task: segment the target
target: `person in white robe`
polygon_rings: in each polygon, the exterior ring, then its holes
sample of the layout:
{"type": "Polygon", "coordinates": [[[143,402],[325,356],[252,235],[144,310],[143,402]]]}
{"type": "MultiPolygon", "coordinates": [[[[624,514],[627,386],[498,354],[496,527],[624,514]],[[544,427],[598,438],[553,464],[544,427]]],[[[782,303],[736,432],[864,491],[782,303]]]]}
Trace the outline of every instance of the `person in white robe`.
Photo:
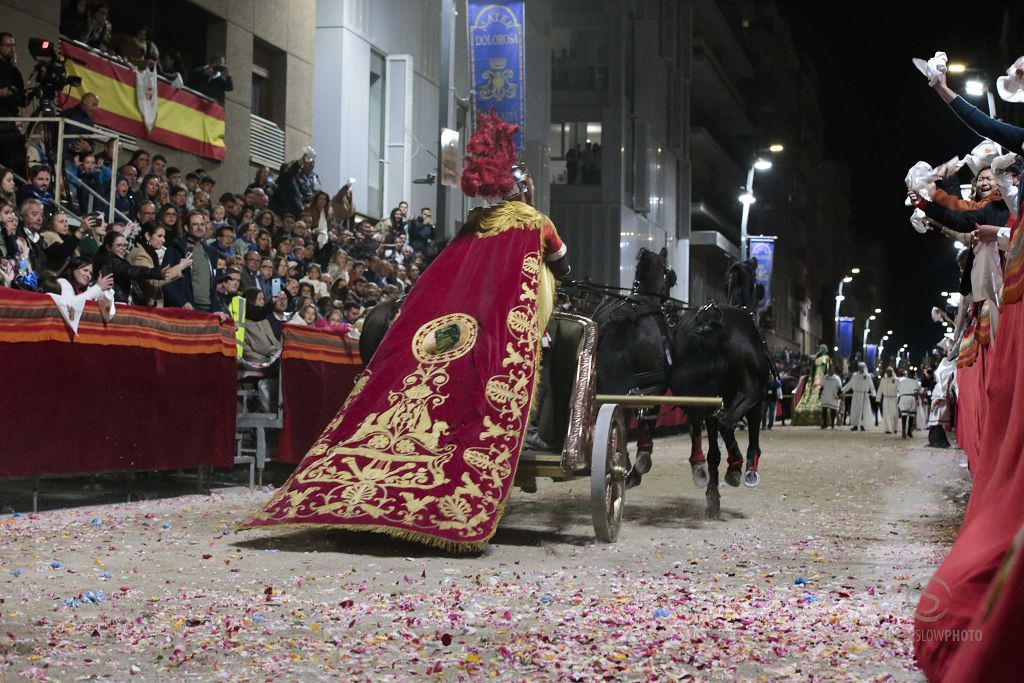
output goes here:
{"type": "Polygon", "coordinates": [[[837,412],[839,408],[840,396],[842,389],[842,380],[835,372],[834,366],[830,363],[827,370],[821,381],[821,386],[819,390],[819,399],[821,407],[821,424],[820,429],[825,429],[830,426],[834,431],[837,412]]]}
{"type": "Polygon", "coordinates": [[[894,434],[897,429],[897,425],[899,421],[897,380],[892,368],[890,367],[885,370],[884,375],[880,382],[879,391],[882,403],[882,418],[884,429],[886,434],[894,434]]]}
{"type": "Polygon", "coordinates": [[[898,405],[901,422],[901,432],[902,438],[911,438],[918,412],[919,394],[921,385],[918,380],[898,370],[899,379],[897,380],[898,396],[898,405]]]}
{"type": "Polygon", "coordinates": [[[930,447],[949,448],[950,446],[946,432],[951,420],[951,408],[949,404],[949,398],[951,387],[955,374],[955,364],[947,358],[943,358],[935,372],[936,381],[931,394],[931,408],[927,423],[929,431],[928,439],[930,447]]]}
{"type": "Polygon", "coordinates": [[[842,389],[843,392],[852,391],[851,410],[851,431],[855,431],[859,428],[861,432],[866,430],[867,419],[870,412],[870,398],[875,396],[875,390],[873,381],[867,370],[866,364],[862,362],[858,364],[858,371],[854,373],[842,389]]]}

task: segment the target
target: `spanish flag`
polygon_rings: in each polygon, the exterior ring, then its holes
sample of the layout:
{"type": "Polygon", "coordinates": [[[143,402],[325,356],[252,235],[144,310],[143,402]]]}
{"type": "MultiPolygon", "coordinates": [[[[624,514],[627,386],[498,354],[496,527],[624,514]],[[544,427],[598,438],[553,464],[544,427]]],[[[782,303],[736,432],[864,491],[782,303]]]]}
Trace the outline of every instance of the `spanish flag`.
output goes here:
{"type": "Polygon", "coordinates": [[[155,126],[148,133],[137,103],[135,70],[111,61],[72,43],[61,41],[62,54],[68,58],[66,65],[68,74],[81,77],[81,87],[72,88],[62,107],[69,108],[77,105],[84,93],[93,92],[99,97],[99,108],[92,117],[96,123],[122,133],[211,159],[224,160],[226,150],[224,142],[225,126],[223,107],[217,103],[162,82],[158,86],[158,111],[155,126]]]}

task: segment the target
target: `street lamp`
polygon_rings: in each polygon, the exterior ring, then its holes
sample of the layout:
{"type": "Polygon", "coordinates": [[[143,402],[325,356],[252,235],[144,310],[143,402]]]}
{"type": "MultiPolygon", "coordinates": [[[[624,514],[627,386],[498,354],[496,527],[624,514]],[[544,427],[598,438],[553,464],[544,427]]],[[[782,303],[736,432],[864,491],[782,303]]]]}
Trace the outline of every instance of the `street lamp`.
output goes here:
{"type": "Polygon", "coordinates": [[[995,101],[991,88],[989,88],[985,81],[980,79],[985,75],[981,70],[969,68],[968,66],[960,63],[956,63],[949,66],[955,66],[956,70],[947,67],[948,72],[962,74],[969,73],[975,76],[965,82],[965,94],[970,97],[977,97],[987,96],[989,115],[992,118],[996,118],[995,101]]]}
{"type": "MultiPolygon", "coordinates": [[[[843,294],[843,285],[851,283],[853,279],[852,275],[847,274],[843,276],[838,285],[837,295],[835,298],[836,303],[834,316],[835,328],[835,344],[834,351],[838,351],[839,335],[839,320],[840,304],[845,298],[843,294]]],[[[854,274],[859,273],[859,268],[852,268],[850,272],[854,274]]]]}
{"type": "Polygon", "coordinates": [[[870,322],[876,319],[876,315],[870,315],[865,321],[865,326],[862,344],[862,348],[866,360],[866,350],[869,332],[870,330],[870,322]]]}
{"type": "MultiPolygon", "coordinates": [[[[756,200],[753,191],[753,184],[755,171],[768,171],[772,166],[772,162],[766,158],[756,155],[747,175],[744,191],[738,199],[743,205],[741,217],[740,234],[741,241],[740,248],[741,260],[746,260],[748,253],[747,245],[748,241],[747,233],[750,207],[756,200]]],[[[774,153],[781,153],[784,148],[782,144],[771,144],[767,151],[774,153]]]]}

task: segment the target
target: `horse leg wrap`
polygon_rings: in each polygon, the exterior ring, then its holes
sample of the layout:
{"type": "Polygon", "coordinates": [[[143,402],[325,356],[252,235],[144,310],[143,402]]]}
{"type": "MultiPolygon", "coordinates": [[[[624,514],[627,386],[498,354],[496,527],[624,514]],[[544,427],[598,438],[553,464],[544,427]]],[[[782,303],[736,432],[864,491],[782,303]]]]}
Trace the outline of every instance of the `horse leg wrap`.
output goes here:
{"type": "Polygon", "coordinates": [[[702,436],[699,434],[691,438],[692,446],[692,450],[689,462],[693,464],[705,462],[706,460],[702,445],[702,436]]]}
{"type": "Polygon", "coordinates": [[[736,441],[727,444],[728,459],[727,457],[728,470],[733,471],[738,471],[742,469],[743,462],[744,462],[742,454],[736,441]]]}
{"type": "Polygon", "coordinates": [[[761,455],[760,450],[752,454],[748,454],[747,463],[747,471],[758,471],[759,461],[761,455]]]}

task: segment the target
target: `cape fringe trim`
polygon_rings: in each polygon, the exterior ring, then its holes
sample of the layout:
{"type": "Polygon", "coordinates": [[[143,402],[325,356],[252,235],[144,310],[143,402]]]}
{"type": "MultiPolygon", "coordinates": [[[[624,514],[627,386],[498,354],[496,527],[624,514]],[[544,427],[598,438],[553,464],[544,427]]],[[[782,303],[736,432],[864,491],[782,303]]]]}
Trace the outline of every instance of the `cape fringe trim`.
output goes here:
{"type": "Polygon", "coordinates": [[[460,542],[416,532],[400,528],[382,525],[342,525],[334,523],[321,523],[287,522],[264,525],[250,525],[246,522],[234,528],[235,533],[250,530],[303,529],[329,529],[342,531],[365,532],[378,533],[402,540],[420,543],[449,552],[458,552],[462,553],[479,552],[485,547],[497,529],[497,524],[489,536],[485,540],[469,542],[460,542]]]}

